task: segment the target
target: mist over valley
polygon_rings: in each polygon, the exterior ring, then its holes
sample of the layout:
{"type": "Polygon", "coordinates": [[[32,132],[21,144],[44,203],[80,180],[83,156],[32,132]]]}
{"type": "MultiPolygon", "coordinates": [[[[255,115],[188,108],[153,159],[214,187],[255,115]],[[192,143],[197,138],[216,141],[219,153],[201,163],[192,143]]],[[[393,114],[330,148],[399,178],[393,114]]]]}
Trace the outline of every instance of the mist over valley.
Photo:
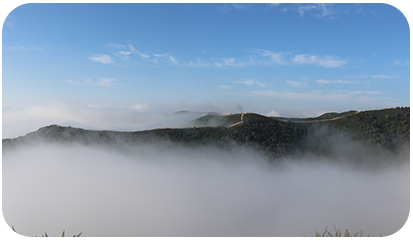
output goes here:
{"type": "Polygon", "coordinates": [[[50,235],[60,235],[61,230],[76,233],[83,232],[82,236],[310,236],[328,226],[363,232],[372,236],[390,235],[402,228],[409,214],[409,107],[339,113],[304,119],[275,118],[249,113],[226,115],[211,113],[192,119],[191,126],[179,128],[161,128],[134,132],[87,130],[69,126],[49,125],[21,137],[3,140],[3,211],[6,221],[24,235],[38,235],[45,231],[50,235]]]}
{"type": "Polygon", "coordinates": [[[337,227],[343,235],[350,234],[412,238],[412,222],[408,219],[410,207],[410,48],[409,1],[396,1],[392,4],[368,3],[103,3],[19,4],[13,0],[1,6],[3,14],[2,49],[2,203],[4,234],[31,236],[81,235],[87,237],[313,237],[327,230],[334,235],[337,227]]]}

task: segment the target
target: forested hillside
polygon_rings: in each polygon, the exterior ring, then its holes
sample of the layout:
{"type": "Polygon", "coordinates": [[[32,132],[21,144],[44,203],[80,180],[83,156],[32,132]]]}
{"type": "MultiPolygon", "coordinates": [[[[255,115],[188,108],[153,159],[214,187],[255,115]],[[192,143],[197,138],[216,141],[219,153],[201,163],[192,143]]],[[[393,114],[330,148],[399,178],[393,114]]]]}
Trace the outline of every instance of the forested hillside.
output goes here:
{"type": "Polygon", "coordinates": [[[358,112],[352,111],[333,114],[325,114],[317,118],[306,119],[282,120],[251,113],[239,114],[224,116],[214,114],[202,117],[194,121],[195,126],[188,128],[168,128],[134,132],[96,131],[53,125],[41,128],[37,131],[14,139],[3,139],[3,152],[22,144],[32,145],[43,141],[61,143],[77,143],[85,145],[103,145],[114,148],[122,148],[126,145],[130,146],[148,144],[157,144],[162,143],[166,145],[176,144],[187,147],[212,146],[233,152],[239,149],[253,149],[271,161],[294,157],[313,155],[326,157],[343,154],[341,149],[346,150],[346,155],[360,148],[380,148],[395,153],[399,152],[401,147],[410,142],[410,107],[396,108],[358,112]],[[356,142],[363,145],[352,145],[356,142]],[[241,114],[244,120],[241,122],[241,114]],[[203,127],[198,125],[208,125],[203,127]]]}

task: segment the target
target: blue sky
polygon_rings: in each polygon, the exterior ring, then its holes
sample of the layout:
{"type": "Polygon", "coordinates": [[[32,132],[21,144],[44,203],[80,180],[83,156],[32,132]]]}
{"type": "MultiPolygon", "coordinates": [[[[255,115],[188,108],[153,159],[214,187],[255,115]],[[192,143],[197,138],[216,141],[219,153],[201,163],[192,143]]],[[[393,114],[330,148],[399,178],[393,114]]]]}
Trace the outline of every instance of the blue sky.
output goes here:
{"type": "Polygon", "coordinates": [[[263,114],[300,117],[317,115],[329,111],[363,110],[410,105],[410,33],[406,17],[397,9],[387,4],[27,4],[15,8],[6,18],[3,26],[2,39],[3,70],[2,74],[3,116],[5,108],[39,105],[52,102],[67,103],[92,107],[129,107],[135,111],[162,112],[168,113],[181,110],[231,112],[247,111],[263,114]]]}

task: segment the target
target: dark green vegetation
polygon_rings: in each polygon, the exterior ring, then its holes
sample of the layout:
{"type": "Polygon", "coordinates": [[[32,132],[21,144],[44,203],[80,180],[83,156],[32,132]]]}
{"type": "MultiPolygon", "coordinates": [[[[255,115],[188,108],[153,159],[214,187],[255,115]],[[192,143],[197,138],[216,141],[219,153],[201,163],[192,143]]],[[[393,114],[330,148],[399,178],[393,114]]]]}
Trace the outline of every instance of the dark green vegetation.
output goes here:
{"type": "Polygon", "coordinates": [[[323,114],[317,117],[311,118],[294,118],[276,117],[271,117],[277,120],[290,121],[297,122],[312,121],[323,120],[327,120],[344,116],[356,113],[356,111],[349,111],[345,112],[339,113],[333,112],[331,112],[323,114]]]}
{"type": "Polygon", "coordinates": [[[162,144],[173,148],[174,144],[186,147],[215,147],[230,151],[236,151],[242,149],[252,149],[258,152],[270,161],[282,160],[286,158],[309,156],[322,156],[326,157],[343,156],[343,155],[355,160],[365,157],[358,153],[367,150],[378,155],[384,150],[388,153],[397,153],[410,142],[410,107],[398,107],[394,108],[358,112],[352,111],[341,113],[327,113],[315,118],[295,119],[267,117],[251,113],[244,114],[242,123],[240,114],[222,116],[213,114],[204,116],[193,121],[195,127],[174,129],[168,128],[134,132],[96,131],[52,125],[41,128],[37,131],[14,139],[3,139],[3,151],[17,145],[37,143],[43,141],[61,143],[77,143],[85,145],[107,145],[114,148],[123,148],[125,143],[132,147],[147,144],[162,144]]]}

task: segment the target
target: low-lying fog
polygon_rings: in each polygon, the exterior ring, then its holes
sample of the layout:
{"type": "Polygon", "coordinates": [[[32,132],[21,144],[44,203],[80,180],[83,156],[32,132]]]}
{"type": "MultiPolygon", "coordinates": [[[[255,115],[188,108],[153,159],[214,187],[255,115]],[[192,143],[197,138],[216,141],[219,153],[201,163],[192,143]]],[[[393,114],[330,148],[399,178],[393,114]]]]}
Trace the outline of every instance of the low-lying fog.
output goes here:
{"type": "MultiPolygon", "coordinates": [[[[145,130],[165,127],[174,128],[187,127],[192,125],[193,120],[202,116],[202,112],[183,112],[177,113],[173,110],[167,111],[159,111],[150,109],[144,105],[100,105],[59,102],[37,105],[7,106],[3,106],[2,121],[3,128],[2,133],[2,138],[15,138],[37,130],[41,127],[47,126],[53,124],[58,124],[64,126],[71,126],[85,129],[102,130],[133,131],[145,130]]],[[[186,109],[177,109],[181,111],[186,109]]]]}
{"type": "Polygon", "coordinates": [[[314,236],[316,230],[322,232],[327,225],[330,231],[334,231],[334,224],[343,231],[347,228],[352,233],[362,230],[364,235],[385,236],[397,232],[406,222],[409,212],[409,160],[407,155],[404,162],[373,170],[353,168],[334,163],[334,159],[316,163],[311,160],[291,160],[282,166],[271,166],[253,152],[231,153],[208,148],[193,150],[181,148],[166,149],[159,146],[147,146],[134,149],[128,154],[96,148],[79,146],[41,145],[33,147],[26,147],[3,153],[3,214],[8,224],[24,235],[30,236],[45,233],[58,236],[64,230],[71,235],[83,232],[82,236],[299,236],[314,236]]]}

